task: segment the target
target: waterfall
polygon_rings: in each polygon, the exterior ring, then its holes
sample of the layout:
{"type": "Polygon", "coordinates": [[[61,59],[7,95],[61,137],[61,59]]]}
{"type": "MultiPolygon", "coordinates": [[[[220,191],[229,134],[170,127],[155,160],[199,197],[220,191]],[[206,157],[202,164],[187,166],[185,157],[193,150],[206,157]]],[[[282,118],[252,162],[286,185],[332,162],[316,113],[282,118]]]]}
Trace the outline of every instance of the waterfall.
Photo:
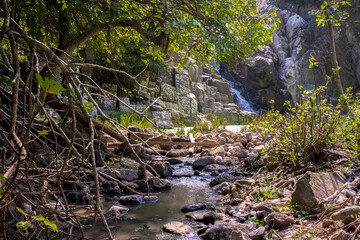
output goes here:
{"type": "MultiPolygon", "coordinates": [[[[235,83],[224,78],[222,78],[222,80],[228,82],[230,86],[231,90],[235,96],[235,102],[240,108],[241,109],[250,112],[256,113],[256,111],[250,103],[243,97],[238,89],[236,89],[235,84],[235,83]]],[[[220,75],[220,67],[216,65],[215,60],[212,60],[211,63],[215,68],[215,69],[220,75]]]]}
{"type": "Polygon", "coordinates": [[[243,110],[250,112],[254,112],[255,113],[256,111],[252,106],[241,94],[239,90],[235,88],[235,83],[224,78],[221,79],[229,83],[232,91],[235,96],[235,101],[238,106],[243,110]]]}

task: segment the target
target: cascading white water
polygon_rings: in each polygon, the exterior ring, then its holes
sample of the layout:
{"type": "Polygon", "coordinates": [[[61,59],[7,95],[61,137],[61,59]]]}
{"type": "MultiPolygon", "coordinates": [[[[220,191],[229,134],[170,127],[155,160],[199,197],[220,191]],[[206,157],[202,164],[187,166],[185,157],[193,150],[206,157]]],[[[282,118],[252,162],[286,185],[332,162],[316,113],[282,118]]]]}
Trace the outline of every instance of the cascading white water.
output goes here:
{"type": "Polygon", "coordinates": [[[237,105],[243,110],[250,112],[256,112],[256,111],[252,106],[241,94],[235,87],[235,83],[224,78],[222,78],[222,79],[230,84],[231,89],[235,96],[235,100],[237,105]]]}
{"type": "MultiPolygon", "coordinates": [[[[235,96],[235,101],[238,106],[243,110],[250,112],[256,113],[256,111],[250,103],[241,95],[240,91],[235,88],[235,83],[224,78],[221,79],[229,83],[230,85],[231,90],[235,96]]],[[[215,60],[212,60],[211,62],[213,66],[214,66],[216,71],[220,73],[220,70],[219,66],[216,65],[215,60]]]]}

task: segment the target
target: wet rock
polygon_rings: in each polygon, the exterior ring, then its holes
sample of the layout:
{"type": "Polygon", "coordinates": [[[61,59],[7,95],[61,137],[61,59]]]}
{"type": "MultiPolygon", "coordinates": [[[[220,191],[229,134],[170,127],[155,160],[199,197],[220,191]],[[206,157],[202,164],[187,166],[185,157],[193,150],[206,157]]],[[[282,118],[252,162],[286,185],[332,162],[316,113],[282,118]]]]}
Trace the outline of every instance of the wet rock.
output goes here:
{"type": "Polygon", "coordinates": [[[122,204],[127,205],[138,205],[150,203],[154,203],[158,201],[158,197],[156,196],[150,196],[132,195],[128,195],[126,196],[122,196],[119,198],[119,202],[122,204]]]}
{"type": "Polygon", "coordinates": [[[164,160],[168,162],[172,165],[179,164],[183,163],[183,161],[177,158],[167,158],[169,159],[166,159],[164,160]]]}
{"type": "Polygon", "coordinates": [[[168,177],[172,176],[173,172],[173,170],[169,162],[165,161],[154,161],[148,164],[158,173],[160,177],[168,177]]]}
{"type": "Polygon", "coordinates": [[[214,172],[214,171],[221,172],[225,171],[228,169],[225,166],[217,164],[211,164],[206,166],[205,166],[203,170],[205,171],[214,172]]]}
{"type": "Polygon", "coordinates": [[[196,159],[193,163],[193,165],[192,165],[194,170],[200,170],[206,166],[212,164],[216,163],[215,162],[215,158],[211,156],[204,156],[206,157],[201,157],[196,159]]]}
{"type": "Polygon", "coordinates": [[[224,182],[231,182],[236,178],[232,175],[227,173],[224,173],[216,177],[210,181],[209,185],[212,187],[224,182]]]}
{"type": "Polygon", "coordinates": [[[194,221],[198,221],[203,222],[204,220],[204,215],[208,212],[210,211],[207,210],[199,210],[197,211],[189,212],[184,215],[189,219],[194,221]]]}
{"type": "Polygon", "coordinates": [[[234,221],[216,221],[214,225],[214,227],[207,229],[205,233],[201,235],[202,239],[207,240],[250,240],[250,239],[247,233],[253,230],[252,226],[234,221]]]}
{"type": "Polygon", "coordinates": [[[274,229],[286,227],[292,225],[290,224],[294,224],[295,222],[294,218],[285,214],[277,212],[274,212],[270,214],[264,219],[264,221],[270,228],[274,228],[274,229]]]}
{"type": "Polygon", "coordinates": [[[214,203],[208,202],[206,203],[197,203],[184,206],[181,210],[182,212],[186,213],[200,210],[204,210],[211,206],[214,203]]]}
{"type": "Polygon", "coordinates": [[[260,240],[264,238],[266,232],[266,228],[263,226],[262,226],[258,228],[257,229],[252,231],[248,233],[248,236],[251,238],[249,239],[256,240],[260,240]]]}
{"type": "Polygon", "coordinates": [[[129,208],[126,207],[121,205],[114,205],[106,212],[108,213],[106,213],[108,217],[116,217],[114,218],[118,219],[129,211],[129,208]]]}
{"type": "Polygon", "coordinates": [[[155,190],[160,190],[164,189],[169,188],[171,187],[171,183],[168,181],[164,179],[161,179],[155,176],[152,176],[148,181],[149,185],[155,190]]]}
{"type": "Polygon", "coordinates": [[[330,238],[330,240],[349,240],[351,237],[351,235],[345,231],[341,229],[337,230],[330,238]]]}
{"type": "Polygon", "coordinates": [[[188,225],[184,223],[175,221],[173,222],[168,223],[163,226],[164,231],[166,231],[174,234],[181,235],[185,235],[193,231],[193,229],[188,225]]]}
{"type": "Polygon", "coordinates": [[[320,203],[325,199],[334,193],[338,189],[343,186],[346,180],[345,176],[341,172],[323,173],[319,173],[307,172],[299,179],[295,185],[294,191],[291,197],[291,201],[294,206],[301,206],[306,209],[308,209],[320,203]]]}

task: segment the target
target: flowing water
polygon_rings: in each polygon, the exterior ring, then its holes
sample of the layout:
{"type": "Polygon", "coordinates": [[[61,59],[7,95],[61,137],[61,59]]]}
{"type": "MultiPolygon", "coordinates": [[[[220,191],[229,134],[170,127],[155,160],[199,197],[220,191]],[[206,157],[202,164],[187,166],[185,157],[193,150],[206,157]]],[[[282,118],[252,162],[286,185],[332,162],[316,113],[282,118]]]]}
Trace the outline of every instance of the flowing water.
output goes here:
{"type": "Polygon", "coordinates": [[[250,112],[256,112],[256,111],[253,107],[241,94],[239,90],[235,87],[235,83],[224,78],[222,78],[222,79],[230,84],[230,87],[235,96],[235,100],[237,105],[243,110],[250,112]]]}
{"type": "MultiPolygon", "coordinates": [[[[167,223],[173,221],[179,221],[186,222],[185,214],[181,212],[181,208],[189,204],[216,201],[217,197],[216,193],[209,187],[210,175],[203,176],[181,177],[169,179],[172,184],[172,188],[162,192],[158,195],[159,199],[157,203],[132,207],[128,213],[123,216],[124,219],[116,221],[108,220],[110,226],[115,238],[122,240],[133,239],[149,240],[156,239],[198,239],[196,235],[181,238],[178,236],[166,233],[162,231],[162,226],[167,223]]],[[[85,230],[85,237],[89,239],[95,239],[106,238],[106,232],[100,223],[96,226],[85,230]]],[[[191,165],[177,164],[179,165],[173,165],[174,169],[174,176],[182,176],[188,174],[194,174],[191,165]]],[[[185,162],[191,159],[183,158],[185,162]]]]}

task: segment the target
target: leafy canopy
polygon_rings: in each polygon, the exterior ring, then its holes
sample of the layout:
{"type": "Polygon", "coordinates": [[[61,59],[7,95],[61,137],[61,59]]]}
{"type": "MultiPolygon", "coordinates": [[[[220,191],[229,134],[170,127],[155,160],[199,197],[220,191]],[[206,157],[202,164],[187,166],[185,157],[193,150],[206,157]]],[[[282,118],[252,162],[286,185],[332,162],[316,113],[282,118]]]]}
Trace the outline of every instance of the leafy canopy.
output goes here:
{"type": "Polygon", "coordinates": [[[255,0],[137,0],[89,0],[85,1],[73,0],[25,0],[12,5],[9,0],[9,6],[15,6],[14,12],[19,23],[29,32],[30,36],[65,51],[70,54],[76,51],[79,47],[87,45],[98,51],[107,52],[115,60],[124,53],[126,44],[133,44],[140,47],[144,54],[153,56],[153,58],[162,60],[168,51],[185,51],[185,57],[191,56],[195,57],[202,63],[214,58],[218,61],[228,61],[236,58],[242,60],[256,51],[258,46],[268,43],[271,39],[272,34],[278,23],[274,12],[262,17],[259,13],[255,0]]]}

